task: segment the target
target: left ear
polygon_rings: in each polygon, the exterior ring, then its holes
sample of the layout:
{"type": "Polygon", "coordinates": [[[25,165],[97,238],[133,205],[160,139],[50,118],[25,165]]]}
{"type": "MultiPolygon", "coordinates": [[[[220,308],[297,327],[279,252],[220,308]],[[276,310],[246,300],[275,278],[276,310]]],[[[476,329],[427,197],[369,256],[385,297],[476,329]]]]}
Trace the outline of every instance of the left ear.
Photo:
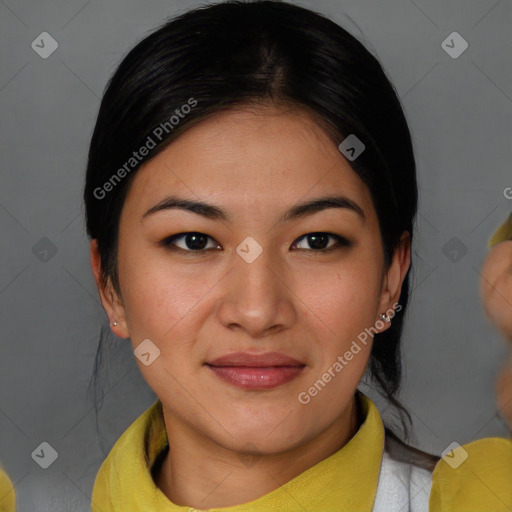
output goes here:
{"type": "MultiPolygon", "coordinates": [[[[395,314],[395,309],[399,310],[397,306],[400,296],[404,279],[410,267],[410,255],[411,243],[409,231],[404,231],[401,236],[400,240],[394,252],[390,266],[385,271],[383,279],[383,284],[377,319],[381,321],[380,314],[387,314],[391,317],[395,314]]],[[[391,323],[384,321],[385,326],[379,332],[386,330],[391,323]]]]}

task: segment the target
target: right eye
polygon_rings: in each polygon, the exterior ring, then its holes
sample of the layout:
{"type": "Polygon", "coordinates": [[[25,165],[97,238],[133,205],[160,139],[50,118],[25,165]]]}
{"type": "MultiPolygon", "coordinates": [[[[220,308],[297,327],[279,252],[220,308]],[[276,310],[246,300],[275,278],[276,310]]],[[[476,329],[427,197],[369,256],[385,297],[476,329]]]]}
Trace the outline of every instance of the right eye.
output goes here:
{"type": "Polygon", "coordinates": [[[205,252],[205,250],[218,249],[221,247],[214,239],[203,233],[197,232],[186,232],[170,236],[161,241],[160,244],[163,246],[173,250],[179,250],[190,253],[196,253],[205,252]],[[213,247],[207,247],[208,238],[214,242],[213,247]],[[179,246],[176,242],[180,240],[183,246],[179,246]]]}

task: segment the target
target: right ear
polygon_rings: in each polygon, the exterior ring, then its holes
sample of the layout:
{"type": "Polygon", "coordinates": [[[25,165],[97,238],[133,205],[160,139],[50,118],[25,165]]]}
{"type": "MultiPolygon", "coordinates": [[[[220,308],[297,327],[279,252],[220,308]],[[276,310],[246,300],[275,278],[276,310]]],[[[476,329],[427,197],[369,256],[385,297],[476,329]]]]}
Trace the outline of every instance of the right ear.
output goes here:
{"type": "Polygon", "coordinates": [[[97,239],[92,239],[90,243],[90,255],[92,271],[100,296],[101,301],[109,320],[111,330],[120,338],[129,338],[129,333],[126,322],[125,310],[121,300],[114,288],[110,276],[105,284],[103,283],[101,261],[97,239]],[[115,326],[112,323],[117,322],[115,326]]]}

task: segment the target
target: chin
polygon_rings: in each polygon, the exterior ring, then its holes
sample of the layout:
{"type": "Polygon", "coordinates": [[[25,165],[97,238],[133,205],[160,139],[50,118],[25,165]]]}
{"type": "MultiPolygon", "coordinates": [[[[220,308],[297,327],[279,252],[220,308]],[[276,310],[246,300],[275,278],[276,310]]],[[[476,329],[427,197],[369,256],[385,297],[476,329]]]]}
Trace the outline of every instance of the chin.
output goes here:
{"type": "Polygon", "coordinates": [[[262,453],[268,454],[281,452],[292,449],[300,444],[310,437],[314,436],[314,433],[309,433],[305,428],[306,423],[302,421],[291,423],[287,413],[278,417],[266,417],[264,421],[261,418],[253,416],[247,417],[239,417],[239,422],[231,416],[231,420],[222,423],[231,436],[224,433],[223,437],[226,443],[230,444],[231,449],[238,451],[250,445],[262,453]]]}
{"type": "Polygon", "coordinates": [[[235,436],[229,439],[229,444],[224,446],[231,450],[242,454],[257,455],[261,456],[266,455],[273,455],[292,450],[302,444],[303,440],[301,437],[290,436],[288,432],[283,432],[283,435],[270,439],[266,433],[254,433],[235,436]]]}

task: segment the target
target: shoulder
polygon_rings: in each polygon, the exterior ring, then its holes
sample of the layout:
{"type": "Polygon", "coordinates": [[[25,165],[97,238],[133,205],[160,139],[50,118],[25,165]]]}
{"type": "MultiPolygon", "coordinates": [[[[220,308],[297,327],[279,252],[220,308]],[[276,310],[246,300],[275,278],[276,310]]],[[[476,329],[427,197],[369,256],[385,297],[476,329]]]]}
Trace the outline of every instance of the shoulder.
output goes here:
{"type": "Polygon", "coordinates": [[[10,479],[6,472],[3,470],[0,464],[0,510],[7,512],[15,512],[16,508],[16,498],[14,488],[10,479]]]}
{"type": "Polygon", "coordinates": [[[481,439],[461,446],[457,445],[439,461],[433,472],[433,482],[430,503],[432,512],[454,512],[471,510],[475,512],[502,511],[512,510],[512,439],[494,437],[481,439]]]}
{"type": "Polygon", "coordinates": [[[413,450],[411,459],[407,460],[402,452],[384,450],[374,512],[392,512],[400,510],[409,510],[413,512],[493,512],[512,510],[512,439],[494,437],[477,440],[462,446],[455,444],[453,450],[441,457],[432,468],[427,467],[423,468],[417,464],[417,455],[413,450]]]}
{"type": "MultiPolygon", "coordinates": [[[[94,512],[100,512],[99,504],[101,504],[101,510],[121,510],[125,503],[129,503],[132,494],[126,493],[126,489],[154,489],[154,484],[150,470],[159,453],[166,444],[167,440],[162,411],[162,404],[158,399],[140,415],[132,423],[117,440],[98,470],[93,486],[91,507],[94,512]],[[114,500],[116,505],[121,508],[114,507],[114,500]]],[[[124,510],[129,510],[126,506],[124,510]]]]}

